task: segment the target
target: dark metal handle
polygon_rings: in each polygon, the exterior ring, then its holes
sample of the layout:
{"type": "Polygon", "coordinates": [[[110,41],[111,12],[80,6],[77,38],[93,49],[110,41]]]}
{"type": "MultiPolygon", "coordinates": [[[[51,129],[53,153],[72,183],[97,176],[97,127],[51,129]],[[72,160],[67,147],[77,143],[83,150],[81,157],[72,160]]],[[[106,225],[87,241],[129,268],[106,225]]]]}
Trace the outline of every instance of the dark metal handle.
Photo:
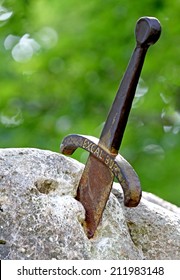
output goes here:
{"type": "Polygon", "coordinates": [[[117,155],[123,136],[124,132],[127,122],[132,103],[135,93],[137,85],[139,79],[143,64],[148,47],[156,42],[160,36],[161,31],[161,27],[159,21],[155,18],[145,17],[141,17],[137,22],[135,31],[136,39],[137,44],[135,48],[128,66],[119,88],[106,122],[100,137],[99,145],[105,147],[113,154],[117,155]]]}

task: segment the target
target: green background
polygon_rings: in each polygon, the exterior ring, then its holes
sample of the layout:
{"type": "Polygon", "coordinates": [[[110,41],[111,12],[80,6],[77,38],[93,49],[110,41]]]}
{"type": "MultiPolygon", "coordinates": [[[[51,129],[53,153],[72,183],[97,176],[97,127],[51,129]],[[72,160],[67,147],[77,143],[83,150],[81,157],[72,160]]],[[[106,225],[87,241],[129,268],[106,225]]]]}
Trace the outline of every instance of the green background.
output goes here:
{"type": "MultiPolygon", "coordinates": [[[[180,8],[180,0],[146,0],[142,1],[106,0],[102,1],[94,0],[89,1],[75,0],[28,0],[8,1],[0,1],[0,138],[0,147],[34,147],[59,152],[59,145],[64,136],[72,133],[87,134],[99,137],[102,128],[122,77],[125,71],[135,45],[134,30],[136,22],[141,16],[153,16],[158,18],[162,26],[162,33],[159,41],[149,49],[145,62],[129,119],[124,136],[120,152],[131,164],[139,175],[143,190],[154,193],[167,200],[180,206],[180,179],[179,172],[180,150],[180,24],[179,20],[180,8]]],[[[80,148],[73,157],[82,162],[86,161],[87,153],[80,148]]]]}

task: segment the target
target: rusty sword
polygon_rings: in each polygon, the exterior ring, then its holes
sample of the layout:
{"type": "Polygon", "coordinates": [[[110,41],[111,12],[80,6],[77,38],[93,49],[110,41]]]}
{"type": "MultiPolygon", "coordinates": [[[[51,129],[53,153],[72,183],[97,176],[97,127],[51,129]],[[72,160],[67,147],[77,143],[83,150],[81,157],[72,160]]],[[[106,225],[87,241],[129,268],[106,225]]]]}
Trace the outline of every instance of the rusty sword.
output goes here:
{"type": "Polygon", "coordinates": [[[136,45],[125,73],[123,77],[114,101],[106,121],[99,140],[94,137],[74,134],[66,136],[61,143],[61,152],[70,156],[79,146],[90,153],[81,178],[79,184],[76,197],[84,206],[86,213],[85,225],[84,226],[88,237],[92,238],[96,230],[101,218],[106,204],[109,197],[115,175],[122,187],[124,194],[124,204],[128,207],[134,207],[138,205],[141,197],[141,186],[137,175],[129,163],[118,153],[125,129],[132,104],[138,82],[144,61],[146,53],[150,45],[154,44],[159,39],[161,31],[161,27],[159,22],[156,18],[150,17],[142,17],[137,22],[135,30],[136,45]]]}

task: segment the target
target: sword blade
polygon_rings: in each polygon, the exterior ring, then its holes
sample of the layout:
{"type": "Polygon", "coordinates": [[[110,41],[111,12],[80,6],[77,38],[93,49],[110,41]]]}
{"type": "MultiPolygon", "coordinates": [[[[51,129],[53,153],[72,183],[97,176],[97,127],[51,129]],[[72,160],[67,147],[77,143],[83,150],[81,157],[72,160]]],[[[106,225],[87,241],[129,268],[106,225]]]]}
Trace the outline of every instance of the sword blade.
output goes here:
{"type": "Polygon", "coordinates": [[[113,174],[105,164],[90,154],[83,172],[82,176],[80,180],[76,199],[82,203],[86,211],[85,227],[89,238],[93,237],[95,231],[98,225],[100,220],[112,187],[114,176],[113,174]]]}

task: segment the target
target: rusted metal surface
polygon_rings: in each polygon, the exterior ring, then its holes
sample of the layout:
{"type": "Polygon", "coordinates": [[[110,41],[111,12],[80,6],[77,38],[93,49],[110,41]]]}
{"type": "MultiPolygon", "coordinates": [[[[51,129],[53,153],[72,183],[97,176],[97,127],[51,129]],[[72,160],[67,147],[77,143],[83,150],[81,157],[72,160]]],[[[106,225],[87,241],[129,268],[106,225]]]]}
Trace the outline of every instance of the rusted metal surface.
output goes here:
{"type": "MultiPolygon", "coordinates": [[[[141,189],[139,180],[137,175],[129,163],[119,154],[116,156],[114,156],[98,145],[99,139],[95,137],[89,136],[80,135],[74,134],[76,135],[69,135],[64,138],[61,147],[61,152],[67,155],[73,154],[75,150],[79,147],[84,149],[92,155],[98,160],[103,163],[104,166],[110,170],[117,179],[122,187],[124,194],[124,202],[125,206],[130,207],[137,206],[139,202],[140,198],[141,189]]],[[[105,177],[104,173],[101,174],[105,177]]],[[[96,168],[96,163],[95,166],[96,168]]]]}
{"type": "Polygon", "coordinates": [[[109,197],[115,175],[123,189],[124,195],[124,205],[130,207],[134,207],[138,205],[141,197],[141,189],[139,180],[137,175],[129,163],[120,155],[118,153],[128,118],[135,92],[142,68],[146,53],[150,45],[154,44],[159,38],[161,31],[160,23],[156,18],[144,17],[139,19],[136,25],[135,36],[136,34],[136,45],[124,76],[122,80],[116,96],[103,129],[99,140],[95,137],[79,135],[70,135],[64,138],[61,144],[61,152],[70,156],[79,146],[91,153],[90,154],[84,169],[77,192],[77,198],[83,205],[86,211],[85,228],[89,238],[93,237],[99,223],[107,201],[109,197]]]}

